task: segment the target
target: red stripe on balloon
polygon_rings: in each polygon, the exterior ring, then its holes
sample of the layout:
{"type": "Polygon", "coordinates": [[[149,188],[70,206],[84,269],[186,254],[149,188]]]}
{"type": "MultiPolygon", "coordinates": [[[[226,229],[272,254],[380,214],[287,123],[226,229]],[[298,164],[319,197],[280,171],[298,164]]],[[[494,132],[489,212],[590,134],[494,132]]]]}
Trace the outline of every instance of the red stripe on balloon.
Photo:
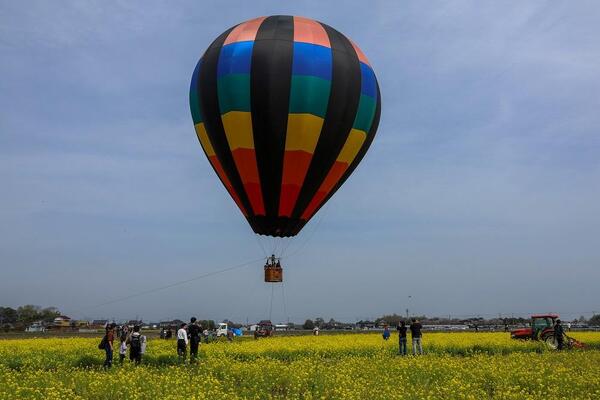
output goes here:
{"type": "Polygon", "coordinates": [[[312,153],[299,150],[285,151],[282,178],[282,184],[280,197],[279,216],[284,216],[291,217],[300,189],[303,183],[312,158],[312,153]]]}
{"type": "Polygon", "coordinates": [[[330,170],[328,174],[316,193],[303,213],[301,217],[302,219],[307,220],[311,218],[316,210],[321,204],[336,184],[341,178],[349,165],[348,163],[336,161],[330,170]]]}
{"type": "Polygon", "coordinates": [[[248,216],[248,214],[234,189],[225,172],[220,162],[216,156],[208,156],[209,160],[229,193],[235,202],[242,212],[244,216],[248,216]]]}
{"type": "Polygon", "coordinates": [[[232,155],[247,195],[251,204],[253,211],[255,215],[265,215],[265,211],[257,165],[255,150],[251,149],[239,148],[232,151],[232,155]]]}

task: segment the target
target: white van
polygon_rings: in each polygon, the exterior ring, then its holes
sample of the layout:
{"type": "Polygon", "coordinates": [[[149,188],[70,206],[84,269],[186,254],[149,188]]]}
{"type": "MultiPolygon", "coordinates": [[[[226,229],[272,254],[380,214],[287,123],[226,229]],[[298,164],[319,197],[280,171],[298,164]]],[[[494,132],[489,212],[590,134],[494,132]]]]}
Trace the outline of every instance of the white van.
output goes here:
{"type": "Polygon", "coordinates": [[[218,337],[223,336],[227,336],[228,327],[227,323],[219,323],[217,328],[216,329],[216,336],[218,337]]]}

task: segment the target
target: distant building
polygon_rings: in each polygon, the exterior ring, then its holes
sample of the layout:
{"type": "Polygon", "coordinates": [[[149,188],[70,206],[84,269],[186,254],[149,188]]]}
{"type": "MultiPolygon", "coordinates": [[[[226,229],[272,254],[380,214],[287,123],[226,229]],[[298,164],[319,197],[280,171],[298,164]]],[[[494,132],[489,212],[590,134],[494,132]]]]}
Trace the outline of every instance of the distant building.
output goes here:
{"type": "Polygon", "coordinates": [[[90,329],[97,329],[97,330],[101,329],[105,329],[108,323],[108,320],[101,319],[103,320],[93,320],[90,324],[90,329]]]}
{"type": "Polygon", "coordinates": [[[365,330],[374,329],[376,328],[376,326],[375,322],[369,321],[360,321],[356,323],[356,327],[359,329],[365,330]]]}
{"type": "Polygon", "coordinates": [[[63,315],[59,315],[61,316],[56,317],[52,323],[50,327],[53,329],[63,330],[72,328],[71,321],[72,321],[70,317],[63,315]]]}
{"type": "Polygon", "coordinates": [[[169,328],[178,328],[184,321],[177,319],[169,321],[162,321],[159,323],[159,327],[162,328],[168,329],[169,328]]]}

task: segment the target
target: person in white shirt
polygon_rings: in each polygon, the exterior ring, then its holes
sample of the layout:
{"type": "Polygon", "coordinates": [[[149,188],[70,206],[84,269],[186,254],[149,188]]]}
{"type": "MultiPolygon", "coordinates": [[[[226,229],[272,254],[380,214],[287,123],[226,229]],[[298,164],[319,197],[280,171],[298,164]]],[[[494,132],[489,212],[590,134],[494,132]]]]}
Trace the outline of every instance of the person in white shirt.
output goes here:
{"type": "Polygon", "coordinates": [[[186,329],[186,324],[182,323],[177,333],[177,351],[178,355],[181,360],[181,361],[185,361],[187,349],[188,341],[188,335],[186,329]]]}
{"type": "Polygon", "coordinates": [[[142,335],[141,338],[141,351],[142,357],[145,354],[147,345],[147,337],[144,335],[142,335]]]}
{"type": "Polygon", "coordinates": [[[119,351],[119,360],[120,364],[123,364],[123,362],[126,356],[127,348],[126,340],[122,339],[121,340],[119,351]]]}

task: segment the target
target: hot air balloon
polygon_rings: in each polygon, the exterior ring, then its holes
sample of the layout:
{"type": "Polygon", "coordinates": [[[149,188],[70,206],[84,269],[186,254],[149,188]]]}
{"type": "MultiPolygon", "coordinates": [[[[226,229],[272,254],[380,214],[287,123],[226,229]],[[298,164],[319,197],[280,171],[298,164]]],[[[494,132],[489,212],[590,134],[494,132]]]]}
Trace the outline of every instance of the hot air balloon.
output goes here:
{"type": "MultiPolygon", "coordinates": [[[[376,134],[380,113],[380,96],[378,84],[373,70],[364,54],[355,43],[328,25],[307,18],[294,16],[272,16],[255,18],[232,27],[215,39],[197,63],[192,78],[190,92],[190,108],[197,136],[212,167],[256,234],[278,237],[294,237],[346,180],[364,156],[376,134]]],[[[265,265],[265,278],[282,280],[280,276],[268,278],[265,265]]],[[[273,259],[273,266],[279,266],[279,260],[273,259]]]]}

